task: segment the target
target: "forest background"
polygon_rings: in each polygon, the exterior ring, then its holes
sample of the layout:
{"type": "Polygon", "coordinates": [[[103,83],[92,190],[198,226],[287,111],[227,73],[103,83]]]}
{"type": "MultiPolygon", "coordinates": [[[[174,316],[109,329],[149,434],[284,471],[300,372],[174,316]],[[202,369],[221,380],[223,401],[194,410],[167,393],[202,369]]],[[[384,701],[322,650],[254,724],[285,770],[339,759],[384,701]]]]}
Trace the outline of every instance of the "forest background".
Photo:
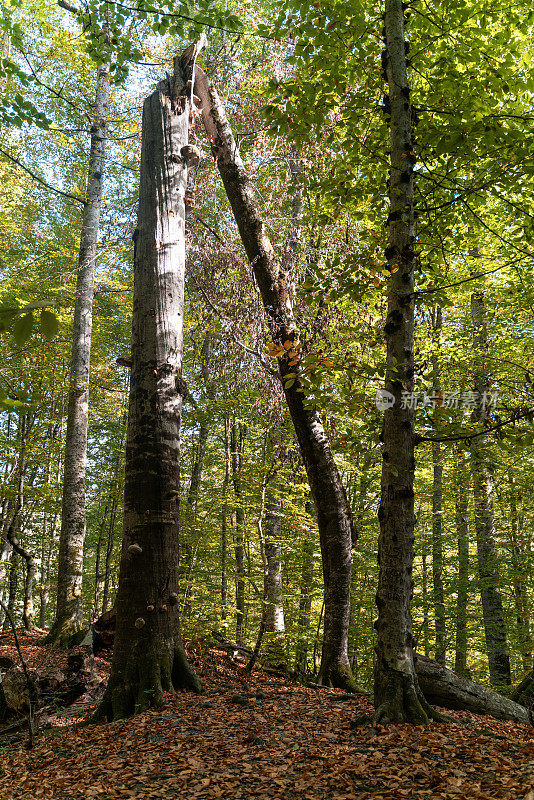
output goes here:
{"type": "MultiPolygon", "coordinates": [[[[373,3],[210,4],[129,8],[122,3],[90,4],[74,16],[67,6],[19,1],[2,10],[1,275],[0,435],[2,440],[2,593],[8,608],[28,626],[48,627],[54,618],[70,359],[80,234],[98,64],[109,63],[113,74],[106,140],[103,207],[97,259],[91,358],[83,597],[86,624],[112,606],[117,586],[122,524],[123,473],[130,349],[133,243],[136,215],[142,100],[171,68],[173,56],[205,30],[210,41],[201,63],[221,91],[271,239],[293,274],[296,317],[305,336],[304,387],[321,412],[351,506],[358,538],[352,553],[350,662],[359,685],[370,684],[374,661],[382,413],[375,394],[384,383],[383,333],[391,268],[386,257],[388,212],[388,107],[383,96],[381,12],[373,3]],[[28,560],[10,546],[14,528],[28,560]],[[34,597],[28,596],[28,567],[35,568],[34,597]],[[111,32],[105,41],[97,36],[106,22],[111,32]]],[[[416,329],[416,387],[405,400],[417,406],[416,527],[413,616],[417,649],[485,683],[489,678],[480,593],[486,584],[479,556],[489,542],[496,555],[490,580],[500,598],[513,684],[531,667],[532,509],[529,490],[532,465],[533,286],[532,233],[532,12],[524,3],[507,10],[492,2],[412,3],[407,10],[412,103],[416,110],[417,277],[414,298],[416,329]],[[491,501],[481,528],[472,493],[478,485],[491,501]]],[[[275,369],[277,353],[263,320],[263,308],[204,133],[193,127],[193,141],[206,155],[189,173],[183,378],[187,386],[182,423],[181,616],[185,639],[203,642],[214,628],[250,646],[256,640],[265,604],[266,516],[277,517],[283,620],[278,638],[286,664],[315,674],[320,663],[323,588],[319,545],[306,476],[275,369]]]]}

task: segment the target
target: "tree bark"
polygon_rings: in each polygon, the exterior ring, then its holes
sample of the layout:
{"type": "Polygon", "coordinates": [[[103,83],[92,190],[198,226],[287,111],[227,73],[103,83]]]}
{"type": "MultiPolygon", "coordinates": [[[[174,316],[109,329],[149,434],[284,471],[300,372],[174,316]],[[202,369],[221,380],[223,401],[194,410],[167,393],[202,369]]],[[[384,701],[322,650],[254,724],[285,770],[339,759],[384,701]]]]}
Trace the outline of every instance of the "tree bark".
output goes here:
{"type": "Polygon", "coordinates": [[[516,616],[517,636],[520,648],[523,669],[531,670],[533,665],[532,658],[532,639],[529,608],[524,563],[528,560],[520,545],[520,525],[515,486],[512,478],[510,478],[509,491],[510,513],[510,538],[512,562],[512,578],[516,616]]]}
{"type": "MultiPolygon", "coordinates": [[[[510,664],[500,585],[499,567],[494,525],[492,480],[488,467],[488,456],[484,437],[476,437],[471,442],[471,452],[473,483],[475,528],[476,532],[479,580],[490,680],[493,685],[511,685],[510,664]]],[[[471,313],[474,332],[474,389],[478,396],[477,405],[472,417],[482,426],[488,417],[488,408],[482,406],[483,398],[487,396],[490,387],[485,357],[488,349],[487,333],[485,319],[486,313],[484,295],[481,291],[471,295],[471,313]]]]}
{"type": "Polygon", "coordinates": [[[282,581],[282,544],[281,540],[282,530],[283,505],[281,499],[272,488],[268,488],[266,494],[266,511],[264,544],[265,560],[264,585],[264,606],[263,660],[268,666],[278,669],[287,670],[287,652],[285,636],[285,628],[282,581]]]}
{"type": "Polygon", "coordinates": [[[463,451],[458,451],[456,455],[454,480],[455,486],[455,515],[457,538],[458,560],[457,591],[456,623],[455,672],[464,677],[469,677],[469,671],[467,662],[468,642],[467,614],[469,590],[469,529],[468,506],[468,479],[463,451]]]}
{"type": "Polygon", "coordinates": [[[233,420],[230,435],[232,475],[235,503],[235,543],[234,547],[236,570],[236,642],[241,646],[244,640],[245,620],[245,581],[244,558],[244,531],[245,519],[242,494],[242,483],[241,479],[242,473],[244,449],[244,444],[246,433],[246,426],[233,420]]]}
{"type": "Polygon", "coordinates": [[[415,658],[415,665],[420,687],[429,703],[454,710],[466,710],[476,714],[490,715],[498,719],[508,720],[529,725],[529,714],[526,708],[488,688],[480,686],[465,678],[458,675],[434,661],[418,654],[415,658]]]}
{"type": "MultiPolygon", "coordinates": [[[[443,534],[442,530],[443,500],[443,468],[441,446],[439,442],[432,442],[433,480],[432,507],[432,563],[433,595],[435,630],[435,660],[445,666],[446,658],[446,632],[445,599],[443,579],[443,534]]],[[[442,324],[442,311],[438,305],[433,316],[433,326],[432,335],[434,351],[432,355],[434,395],[439,396],[441,391],[439,347],[442,324]]],[[[440,413],[437,408],[434,413],[436,418],[440,413]]]]}
{"type": "Polygon", "coordinates": [[[64,465],[62,517],[59,547],[56,610],[54,623],[45,641],[55,647],[68,647],[82,628],[83,620],[82,586],[83,552],[86,529],[85,491],[90,362],[94,276],[102,198],[102,182],[109,96],[109,67],[104,64],[98,67],[94,117],[91,129],[91,139],[86,199],[83,210],[73,325],[73,335],[64,465]]]}
{"type": "MultiPolygon", "coordinates": [[[[315,537],[315,531],[310,518],[310,523],[304,526],[302,541],[302,568],[300,584],[300,590],[298,624],[298,633],[295,657],[295,670],[298,674],[305,675],[308,671],[307,658],[308,654],[313,584],[315,537]]],[[[309,517],[313,517],[313,507],[311,503],[306,503],[306,510],[309,517]]]]}
{"type": "MultiPolygon", "coordinates": [[[[18,584],[18,556],[16,551],[12,549],[11,553],[9,577],[8,599],[7,606],[7,610],[13,619],[15,619],[15,607],[18,584]]],[[[2,629],[5,631],[11,628],[8,615],[6,613],[4,620],[2,629]]]]}
{"type": "Polygon", "coordinates": [[[376,721],[380,723],[427,723],[429,709],[419,689],[413,663],[413,641],[411,607],[413,589],[414,529],[415,523],[413,486],[415,465],[414,409],[401,401],[403,388],[413,392],[414,362],[414,317],[413,300],[415,263],[413,153],[410,89],[407,72],[403,8],[402,0],[385,0],[385,46],[384,57],[388,86],[388,107],[391,113],[390,132],[390,193],[389,238],[386,255],[390,272],[387,319],[385,327],[386,351],[386,390],[393,403],[384,413],[383,432],[383,463],[379,512],[380,530],[378,550],[379,575],[376,599],[378,610],[374,696],[376,721]]]}
{"type": "Polygon", "coordinates": [[[221,617],[223,630],[226,634],[227,598],[228,587],[227,568],[227,554],[228,544],[227,540],[228,500],[228,489],[230,478],[231,452],[230,439],[230,423],[228,419],[225,419],[224,428],[225,460],[225,473],[223,481],[222,492],[221,531],[221,617]]]}
{"type": "Polygon", "coordinates": [[[181,149],[187,144],[190,110],[187,81],[191,73],[191,63],[185,57],[177,62],[173,81],[162,81],[144,103],[138,224],[135,238],[131,381],[125,471],[124,529],[116,610],[116,630],[112,665],[108,688],[94,718],[118,719],[162,703],[164,690],[183,688],[199,691],[201,686],[188,663],[181,640],[178,610],[178,549],[181,386],[185,253],[185,192],[188,175],[181,149]]]}
{"type": "Polygon", "coordinates": [[[350,614],[350,578],[351,548],[355,535],[349,504],[319,414],[308,402],[299,379],[302,348],[292,306],[290,277],[279,261],[268,238],[263,220],[220,99],[204,73],[197,66],[195,89],[202,102],[202,116],[222,180],[248,257],[261,294],[272,341],[278,348],[278,366],[288,407],[295,429],[315,504],[320,535],[325,587],[325,617],[320,681],[324,684],[349,689],[356,688],[348,657],[348,634],[350,614]]]}

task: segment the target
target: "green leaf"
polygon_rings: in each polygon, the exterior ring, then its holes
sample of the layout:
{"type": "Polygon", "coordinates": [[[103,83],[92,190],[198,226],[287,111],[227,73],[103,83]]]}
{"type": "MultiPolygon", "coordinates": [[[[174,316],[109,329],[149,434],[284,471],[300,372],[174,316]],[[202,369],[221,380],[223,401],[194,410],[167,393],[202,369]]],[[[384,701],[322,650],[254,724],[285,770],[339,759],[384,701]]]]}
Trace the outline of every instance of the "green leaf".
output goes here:
{"type": "Polygon", "coordinates": [[[56,336],[59,326],[59,322],[56,315],[52,312],[43,308],[40,317],[40,326],[42,335],[47,341],[51,341],[56,336]]]}
{"type": "Polygon", "coordinates": [[[32,332],[34,321],[33,314],[30,312],[21,317],[16,320],[13,326],[13,337],[18,345],[23,345],[30,337],[32,332]]]}

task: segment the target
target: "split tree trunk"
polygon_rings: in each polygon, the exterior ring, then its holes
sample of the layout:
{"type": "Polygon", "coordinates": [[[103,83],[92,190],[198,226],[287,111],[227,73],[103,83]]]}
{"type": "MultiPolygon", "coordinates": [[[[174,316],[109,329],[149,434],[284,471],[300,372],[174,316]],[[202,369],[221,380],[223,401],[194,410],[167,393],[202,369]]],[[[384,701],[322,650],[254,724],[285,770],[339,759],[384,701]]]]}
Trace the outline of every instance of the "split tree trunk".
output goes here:
{"type": "MultiPolygon", "coordinates": [[[[511,685],[510,664],[501,592],[497,548],[495,538],[493,507],[493,487],[492,480],[488,467],[488,455],[485,437],[476,437],[471,442],[475,527],[476,531],[479,579],[490,680],[493,685],[511,685]]],[[[471,295],[471,313],[474,330],[474,388],[478,395],[477,406],[472,417],[482,426],[488,417],[488,408],[481,405],[490,390],[485,357],[488,349],[484,293],[478,292],[471,295]]]]}
{"type": "Polygon", "coordinates": [[[191,68],[189,60],[178,60],[172,85],[164,80],[144,102],[138,223],[135,239],[134,288],[132,331],[132,366],[126,455],[124,531],[116,609],[116,630],[112,667],[108,687],[95,718],[117,719],[162,703],[164,690],[183,688],[200,691],[200,683],[189,666],[181,640],[178,609],[178,549],[181,388],[185,253],[185,195],[187,171],[181,151],[188,141],[190,107],[186,87],[191,68]]]}
{"type": "Polygon", "coordinates": [[[82,582],[83,552],[86,528],[85,491],[89,391],[89,381],[95,265],[102,198],[102,182],[109,96],[109,76],[107,64],[98,67],[94,120],[91,129],[91,140],[86,198],[83,211],[73,326],[73,337],[64,465],[62,517],[59,547],[56,611],[54,623],[45,641],[53,646],[68,647],[83,624],[82,582]]]}
{"type": "Polygon", "coordinates": [[[386,254],[390,271],[387,318],[385,328],[387,359],[385,388],[395,402],[384,412],[383,433],[383,463],[379,512],[380,530],[378,550],[379,575],[376,599],[378,610],[374,698],[376,721],[380,723],[427,723],[429,708],[419,690],[414,668],[411,606],[413,590],[414,530],[415,523],[413,486],[415,465],[414,409],[400,401],[403,388],[413,392],[414,362],[414,315],[413,300],[415,263],[413,153],[410,89],[407,72],[403,8],[402,0],[385,0],[385,48],[384,57],[388,86],[388,106],[390,110],[390,191],[389,239],[386,254]]]}
{"type": "Polygon", "coordinates": [[[350,580],[351,548],[355,534],[349,504],[319,415],[315,409],[309,408],[299,379],[301,352],[302,348],[292,306],[290,278],[278,259],[269,240],[253,191],[219,96],[205,74],[197,67],[195,73],[195,91],[202,101],[202,116],[217,164],[247,255],[261,294],[272,341],[279,346],[278,368],[290,414],[294,425],[315,504],[320,535],[325,589],[325,617],[320,682],[349,690],[355,687],[348,657],[348,634],[350,614],[350,580]]]}

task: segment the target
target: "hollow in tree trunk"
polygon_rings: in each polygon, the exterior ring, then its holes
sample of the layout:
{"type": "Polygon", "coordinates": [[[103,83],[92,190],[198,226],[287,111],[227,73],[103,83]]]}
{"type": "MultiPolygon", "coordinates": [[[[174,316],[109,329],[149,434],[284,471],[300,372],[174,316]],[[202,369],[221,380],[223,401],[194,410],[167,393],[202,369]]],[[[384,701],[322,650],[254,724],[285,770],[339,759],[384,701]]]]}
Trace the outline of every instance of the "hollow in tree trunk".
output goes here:
{"type": "Polygon", "coordinates": [[[117,719],[162,703],[164,691],[179,688],[199,691],[201,686],[188,663],[181,640],[178,609],[178,544],[181,390],[185,252],[185,194],[187,175],[183,151],[188,141],[190,106],[186,87],[192,64],[186,55],[178,64],[172,82],[162,81],[144,103],[138,223],[135,239],[131,382],[125,468],[124,530],[116,607],[116,632],[110,680],[96,718],[117,719]]]}

